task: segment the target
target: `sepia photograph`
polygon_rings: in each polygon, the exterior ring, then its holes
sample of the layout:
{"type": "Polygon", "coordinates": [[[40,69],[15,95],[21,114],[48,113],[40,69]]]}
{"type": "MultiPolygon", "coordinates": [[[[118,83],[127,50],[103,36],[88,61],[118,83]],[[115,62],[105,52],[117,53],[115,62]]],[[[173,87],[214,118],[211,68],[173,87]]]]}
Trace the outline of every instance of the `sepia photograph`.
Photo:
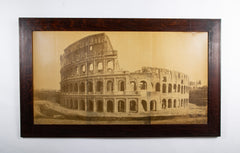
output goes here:
{"type": "Polygon", "coordinates": [[[33,120],[35,125],[47,125],[51,124],[62,125],[116,125],[120,124],[124,125],[153,124],[208,124],[208,32],[174,32],[114,31],[33,31],[33,120]]]}

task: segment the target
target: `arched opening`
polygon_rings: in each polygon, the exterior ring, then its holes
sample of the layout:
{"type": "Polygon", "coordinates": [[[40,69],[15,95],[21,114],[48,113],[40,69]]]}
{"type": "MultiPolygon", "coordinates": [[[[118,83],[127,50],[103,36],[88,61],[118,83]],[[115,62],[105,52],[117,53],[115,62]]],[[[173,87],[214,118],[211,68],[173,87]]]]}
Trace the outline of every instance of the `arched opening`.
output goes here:
{"type": "Polygon", "coordinates": [[[78,87],[77,83],[75,83],[74,88],[74,92],[78,93],[76,92],[78,92],[78,87]]]}
{"type": "Polygon", "coordinates": [[[131,88],[132,91],[136,91],[136,83],[133,81],[130,82],[131,88]]]}
{"type": "Polygon", "coordinates": [[[103,112],[103,101],[102,100],[98,100],[97,103],[97,112],[103,112]]]}
{"type": "Polygon", "coordinates": [[[180,94],[180,85],[178,85],[178,91],[180,94]]]}
{"type": "Polygon", "coordinates": [[[172,108],[172,99],[168,99],[168,108],[172,108]]]}
{"type": "Polygon", "coordinates": [[[99,62],[97,66],[98,72],[102,72],[103,70],[103,63],[101,62],[99,62]]]}
{"type": "Polygon", "coordinates": [[[155,100],[151,100],[150,103],[150,111],[156,111],[156,101],[155,100]]]}
{"type": "Polygon", "coordinates": [[[130,103],[130,111],[136,112],[137,110],[137,104],[135,100],[131,100],[130,103]]]}
{"type": "Polygon", "coordinates": [[[168,84],[168,93],[171,93],[172,91],[172,84],[168,84]]]}
{"type": "Polygon", "coordinates": [[[92,112],[93,112],[93,109],[94,105],[92,100],[88,100],[87,107],[87,111],[92,112]]]}
{"type": "Polygon", "coordinates": [[[124,81],[119,81],[118,87],[119,89],[119,91],[124,91],[125,89],[125,85],[124,81]]]}
{"type": "Polygon", "coordinates": [[[181,99],[181,107],[183,107],[183,99],[181,99]]]}
{"type": "Polygon", "coordinates": [[[119,101],[118,102],[118,112],[125,112],[126,106],[125,107],[125,102],[121,100],[119,101]]]}
{"type": "Polygon", "coordinates": [[[162,109],[166,109],[166,99],[163,99],[162,102],[162,109]]]}
{"type": "Polygon", "coordinates": [[[162,87],[162,92],[165,93],[166,93],[166,84],[163,84],[162,87]]]}
{"type": "Polygon", "coordinates": [[[158,91],[159,93],[160,89],[160,83],[156,83],[155,87],[155,91],[158,91]]]}
{"type": "Polygon", "coordinates": [[[91,62],[89,65],[89,71],[93,71],[93,64],[91,62]]]}
{"type": "Polygon", "coordinates": [[[141,101],[142,105],[144,111],[147,111],[147,102],[144,100],[141,101]]]}
{"type": "Polygon", "coordinates": [[[108,72],[112,72],[113,70],[113,61],[111,60],[112,61],[108,61],[107,64],[107,70],[108,72]]]}
{"type": "Polygon", "coordinates": [[[176,108],[177,106],[177,102],[175,98],[174,101],[174,106],[172,107],[176,108]]]}
{"type": "Polygon", "coordinates": [[[175,83],[173,88],[174,90],[175,93],[177,90],[177,85],[175,83]]]}
{"type": "Polygon", "coordinates": [[[87,84],[87,91],[89,92],[93,92],[93,83],[90,81],[88,81],[87,84]]]}
{"type": "Polygon", "coordinates": [[[97,81],[96,91],[98,92],[102,92],[103,90],[103,82],[101,81],[97,81]]]}
{"type": "Polygon", "coordinates": [[[81,100],[79,106],[79,110],[85,110],[85,101],[83,100],[81,100]]]}
{"type": "Polygon", "coordinates": [[[82,82],[81,81],[80,85],[79,89],[80,87],[80,92],[83,92],[81,93],[85,92],[85,84],[86,83],[82,82]]]}
{"type": "Polygon", "coordinates": [[[114,112],[114,106],[113,101],[109,100],[107,102],[107,112],[114,112]]]}
{"type": "Polygon", "coordinates": [[[113,90],[113,82],[109,80],[108,82],[107,80],[107,90],[108,92],[112,92],[113,90]]]}
{"type": "Polygon", "coordinates": [[[146,81],[141,81],[139,85],[140,86],[140,90],[147,90],[147,85],[146,81]]]}
{"type": "Polygon", "coordinates": [[[86,71],[86,66],[84,65],[82,65],[81,69],[82,73],[85,73],[86,71]]]}

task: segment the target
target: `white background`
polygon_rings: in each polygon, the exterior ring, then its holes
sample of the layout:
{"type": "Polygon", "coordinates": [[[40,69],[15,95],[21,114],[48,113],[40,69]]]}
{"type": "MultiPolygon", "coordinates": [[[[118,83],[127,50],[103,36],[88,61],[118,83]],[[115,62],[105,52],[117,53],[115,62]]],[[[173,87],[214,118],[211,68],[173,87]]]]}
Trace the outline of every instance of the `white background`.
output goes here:
{"type": "Polygon", "coordinates": [[[158,0],[89,0],[85,1],[75,0],[41,0],[37,1],[31,0],[0,0],[0,99],[0,153],[41,153],[45,152],[49,153],[78,152],[84,153],[91,152],[105,153],[136,152],[140,153],[151,152],[172,152],[191,153],[195,152],[200,153],[240,153],[240,100],[239,96],[240,78],[240,30],[239,32],[240,24],[240,5],[237,0],[196,0],[168,0],[164,1],[158,0]],[[80,138],[70,139],[20,138],[20,131],[19,71],[19,46],[18,17],[83,17],[128,18],[222,18],[222,35],[221,39],[222,89],[221,93],[222,97],[221,112],[221,137],[213,138],[155,138],[109,139],[86,139],[80,138]]]}

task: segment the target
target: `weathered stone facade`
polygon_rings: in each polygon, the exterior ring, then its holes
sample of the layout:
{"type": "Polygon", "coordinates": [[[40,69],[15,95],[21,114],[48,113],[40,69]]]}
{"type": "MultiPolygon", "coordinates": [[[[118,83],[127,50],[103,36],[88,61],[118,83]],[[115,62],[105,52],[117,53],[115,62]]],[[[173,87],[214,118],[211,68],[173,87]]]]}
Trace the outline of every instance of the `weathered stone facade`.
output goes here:
{"type": "Polygon", "coordinates": [[[65,49],[63,54],[60,59],[61,61],[61,105],[70,109],[77,110],[88,116],[118,116],[122,117],[158,115],[169,115],[182,114],[187,111],[189,100],[189,80],[188,76],[182,73],[165,69],[149,67],[144,67],[140,70],[133,72],[124,71],[119,68],[117,51],[114,50],[107,35],[103,33],[99,34],[93,35],[84,38],[72,44],[65,49]]]}

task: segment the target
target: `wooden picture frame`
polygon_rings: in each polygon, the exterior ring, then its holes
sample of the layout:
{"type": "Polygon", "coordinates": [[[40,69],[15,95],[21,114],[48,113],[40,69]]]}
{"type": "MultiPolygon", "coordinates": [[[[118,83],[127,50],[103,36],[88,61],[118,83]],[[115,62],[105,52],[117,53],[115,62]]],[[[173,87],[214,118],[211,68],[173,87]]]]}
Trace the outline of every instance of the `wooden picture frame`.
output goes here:
{"type": "Polygon", "coordinates": [[[21,112],[20,116],[21,120],[21,137],[187,137],[220,136],[220,29],[221,19],[124,19],[92,18],[20,18],[19,21],[20,47],[20,100],[21,112]],[[82,125],[50,124],[34,124],[33,83],[33,31],[132,31],[155,32],[163,31],[166,32],[208,32],[208,97],[207,124],[164,124],[142,125],[127,125],[123,124],[119,125],[82,125]]]}

